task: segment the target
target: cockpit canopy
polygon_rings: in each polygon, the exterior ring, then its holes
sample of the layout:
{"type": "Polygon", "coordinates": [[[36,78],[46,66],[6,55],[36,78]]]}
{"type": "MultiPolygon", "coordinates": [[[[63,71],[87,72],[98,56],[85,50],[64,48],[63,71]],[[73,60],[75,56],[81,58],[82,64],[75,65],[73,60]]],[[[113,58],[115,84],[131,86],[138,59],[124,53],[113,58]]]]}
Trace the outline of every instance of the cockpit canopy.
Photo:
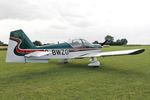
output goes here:
{"type": "Polygon", "coordinates": [[[69,43],[73,48],[92,48],[93,47],[92,44],[87,41],[83,39],[72,39],[74,40],[70,40],[69,43]]]}

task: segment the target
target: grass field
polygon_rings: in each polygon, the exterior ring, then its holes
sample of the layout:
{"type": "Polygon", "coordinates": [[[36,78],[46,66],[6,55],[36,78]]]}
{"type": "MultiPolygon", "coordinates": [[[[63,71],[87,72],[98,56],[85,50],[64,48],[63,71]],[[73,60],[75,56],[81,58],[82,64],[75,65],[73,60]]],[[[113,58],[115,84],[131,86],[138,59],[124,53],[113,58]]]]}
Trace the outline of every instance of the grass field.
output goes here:
{"type": "Polygon", "coordinates": [[[44,64],[36,63],[26,63],[28,64],[20,63],[5,63],[6,51],[0,51],[0,100],[150,100],[150,46],[123,46],[119,47],[107,47],[102,50],[105,51],[118,50],[129,49],[140,48],[144,48],[147,50],[143,53],[138,55],[126,56],[117,56],[113,57],[97,58],[100,60],[101,64],[100,68],[95,69],[87,66],[89,58],[83,59],[72,59],[69,64],[64,64],[57,62],[59,60],[52,60],[48,63],[44,64]]]}

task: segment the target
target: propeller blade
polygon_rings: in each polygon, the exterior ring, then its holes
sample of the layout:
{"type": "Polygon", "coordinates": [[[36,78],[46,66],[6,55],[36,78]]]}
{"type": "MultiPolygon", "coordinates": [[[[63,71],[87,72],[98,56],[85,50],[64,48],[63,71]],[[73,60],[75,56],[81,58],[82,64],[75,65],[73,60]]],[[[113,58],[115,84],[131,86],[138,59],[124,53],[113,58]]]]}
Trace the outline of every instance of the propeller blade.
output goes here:
{"type": "Polygon", "coordinates": [[[106,41],[101,44],[102,46],[106,44],[108,41],[109,40],[104,40],[106,41]]]}

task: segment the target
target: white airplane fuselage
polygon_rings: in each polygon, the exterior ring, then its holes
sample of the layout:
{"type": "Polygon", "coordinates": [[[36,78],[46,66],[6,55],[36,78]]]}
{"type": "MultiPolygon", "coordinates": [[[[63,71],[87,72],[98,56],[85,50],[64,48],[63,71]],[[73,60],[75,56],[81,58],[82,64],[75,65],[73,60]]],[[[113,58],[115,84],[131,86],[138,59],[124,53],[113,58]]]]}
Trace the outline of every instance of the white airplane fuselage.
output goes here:
{"type": "Polygon", "coordinates": [[[45,63],[49,62],[49,59],[62,59],[60,62],[68,63],[69,59],[78,58],[82,58],[91,57],[90,62],[88,65],[89,66],[100,66],[100,62],[98,61],[96,57],[114,56],[119,55],[132,55],[139,54],[145,51],[145,49],[140,49],[124,50],[120,51],[104,52],[100,52],[102,48],[102,47],[107,41],[107,39],[104,43],[98,44],[92,44],[87,41],[84,39],[74,39],[71,41],[58,44],[50,45],[38,46],[40,47],[35,46],[32,42],[22,30],[15,30],[17,31],[12,31],[10,34],[9,43],[7,53],[6,62],[16,62],[25,63],[30,62],[41,63],[45,63]]]}
{"type": "Polygon", "coordinates": [[[67,49],[40,49],[46,52],[49,52],[49,54],[41,57],[28,57],[30,58],[23,56],[18,56],[15,54],[14,53],[15,48],[17,47],[18,52],[20,50],[20,51],[23,50],[33,50],[31,49],[21,49],[20,48],[17,42],[12,40],[9,40],[9,46],[12,48],[9,48],[7,54],[8,52],[7,56],[8,60],[7,58],[7,62],[36,62],[37,59],[37,63],[40,59],[40,62],[44,62],[50,59],[66,59],[79,58],[83,58],[79,56],[81,56],[89,54],[93,54],[98,53],[100,52],[102,48],[83,48],[73,49],[75,48],[67,49]],[[13,58],[14,59],[9,59],[9,58],[13,58]]]}

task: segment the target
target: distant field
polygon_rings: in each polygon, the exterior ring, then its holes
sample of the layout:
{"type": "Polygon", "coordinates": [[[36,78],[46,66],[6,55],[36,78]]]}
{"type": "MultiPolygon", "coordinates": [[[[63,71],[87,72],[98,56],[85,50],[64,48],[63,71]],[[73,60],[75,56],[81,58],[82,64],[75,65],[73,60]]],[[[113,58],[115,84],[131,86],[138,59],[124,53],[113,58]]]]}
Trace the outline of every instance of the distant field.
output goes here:
{"type": "Polygon", "coordinates": [[[97,58],[101,63],[101,67],[96,69],[87,66],[89,58],[83,59],[72,59],[69,64],[64,64],[57,62],[59,60],[52,60],[48,63],[44,64],[38,63],[26,63],[28,64],[20,63],[5,63],[6,51],[0,51],[0,100],[150,100],[150,46],[121,46],[115,47],[107,47],[103,49],[103,51],[122,50],[127,49],[144,48],[147,50],[143,53],[138,55],[126,56],[117,56],[113,57],[97,58]]]}
{"type": "Polygon", "coordinates": [[[0,46],[0,50],[6,50],[8,47],[9,46],[0,46]]]}

